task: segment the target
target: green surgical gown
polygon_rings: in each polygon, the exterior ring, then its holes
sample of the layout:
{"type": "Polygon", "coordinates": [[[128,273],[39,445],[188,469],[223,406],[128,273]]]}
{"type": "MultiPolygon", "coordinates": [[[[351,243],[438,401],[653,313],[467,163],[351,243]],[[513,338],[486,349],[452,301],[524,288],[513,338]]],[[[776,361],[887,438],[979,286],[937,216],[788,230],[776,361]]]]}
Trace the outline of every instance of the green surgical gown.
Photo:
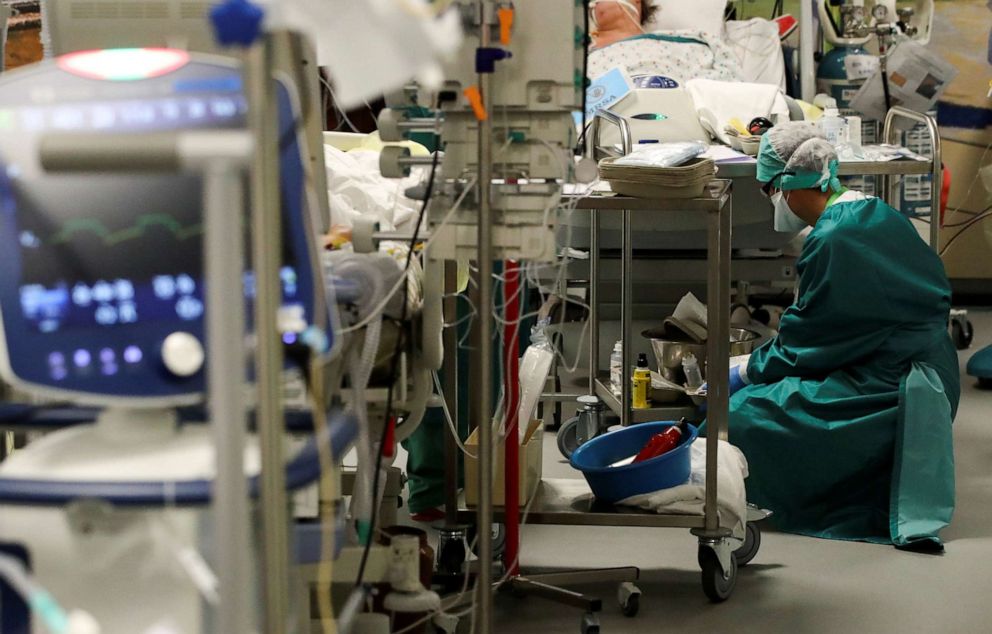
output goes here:
{"type": "Polygon", "coordinates": [[[938,531],[949,522],[955,499],[951,423],[960,395],[960,381],[956,351],[947,333],[951,291],[941,260],[919,236],[909,220],[877,198],[830,205],[807,238],[797,265],[800,281],[797,302],[784,313],[778,336],[755,351],[747,369],[752,384],[732,396],[728,438],[747,456],[750,472],[746,487],[750,501],[775,512],[774,521],[782,530],[821,537],[910,545],[920,541],[939,544],[938,531]]]}

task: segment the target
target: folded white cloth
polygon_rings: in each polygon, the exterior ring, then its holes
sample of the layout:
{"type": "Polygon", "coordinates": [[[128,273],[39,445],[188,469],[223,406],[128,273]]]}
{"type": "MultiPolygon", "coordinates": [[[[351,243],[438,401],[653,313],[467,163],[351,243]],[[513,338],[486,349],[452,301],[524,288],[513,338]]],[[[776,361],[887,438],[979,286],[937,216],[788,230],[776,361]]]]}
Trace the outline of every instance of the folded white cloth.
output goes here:
{"type": "Polygon", "coordinates": [[[723,130],[730,120],[736,118],[746,125],[756,117],[764,117],[774,120],[778,117],[785,121],[789,121],[789,107],[782,90],[775,85],[740,82],[729,82],[706,79],[693,79],[684,84],[692,98],[701,122],[704,128],[725,144],[729,144],[729,137],[723,130]]]}
{"type": "Polygon", "coordinates": [[[691,291],[681,298],[673,313],[672,317],[685,322],[696,324],[704,329],[708,328],[708,307],[699,300],[691,291]]]}
{"type": "MultiPolygon", "coordinates": [[[[621,500],[620,505],[631,506],[663,514],[704,515],[706,470],[706,440],[700,437],[691,447],[691,457],[692,465],[690,479],[686,484],[621,500]]],[[[729,443],[721,440],[718,451],[718,508],[721,527],[731,529],[737,538],[743,538],[747,514],[746,494],[744,481],[748,474],[747,462],[741,451],[729,443]]]]}

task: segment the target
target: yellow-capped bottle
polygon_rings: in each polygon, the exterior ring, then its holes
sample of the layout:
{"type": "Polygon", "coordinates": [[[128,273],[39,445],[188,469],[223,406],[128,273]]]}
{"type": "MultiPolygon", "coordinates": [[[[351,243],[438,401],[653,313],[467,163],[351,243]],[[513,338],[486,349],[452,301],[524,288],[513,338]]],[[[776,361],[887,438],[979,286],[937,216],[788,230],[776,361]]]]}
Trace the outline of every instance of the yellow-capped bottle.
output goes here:
{"type": "Polygon", "coordinates": [[[647,409],[651,407],[651,402],[649,397],[651,386],[651,373],[648,363],[647,354],[641,353],[638,357],[637,367],[634,370],[632,381],[632,405],[634,409],[647,409]]]}

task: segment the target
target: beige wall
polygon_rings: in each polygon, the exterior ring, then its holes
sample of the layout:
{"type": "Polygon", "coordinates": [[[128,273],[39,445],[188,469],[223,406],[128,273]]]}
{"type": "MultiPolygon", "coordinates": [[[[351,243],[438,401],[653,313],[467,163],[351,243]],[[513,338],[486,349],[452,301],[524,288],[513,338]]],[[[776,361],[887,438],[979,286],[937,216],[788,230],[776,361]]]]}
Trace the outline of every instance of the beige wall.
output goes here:
{"type": "MultiPolygon", "coordinates": [[[[989,30],[992,25],[992,14],[985,0],[945,0],[937,3],[937,15],[931,44],[935,51],[955,66],[960,73],[943,98],[950,103],[982,108],[992,108],[992,99],[988,98],[992,69],[987,60],[989,30]]],[[[992,165],[992,128],[969,130],[942,128],[944,163],[952,172],[952,187],[949,198],[946,226],[967,221],[974,214],[987,209],[992,203],[992,192],[987,191],[978,174],[980,168],[992,165]]],[[[951,279],[992,279],[992,218],[975,224],[952,243],[943,257],[951,279]]],[[[961,228],[945,227],[942,243],[946,244],[961,228]]]]}

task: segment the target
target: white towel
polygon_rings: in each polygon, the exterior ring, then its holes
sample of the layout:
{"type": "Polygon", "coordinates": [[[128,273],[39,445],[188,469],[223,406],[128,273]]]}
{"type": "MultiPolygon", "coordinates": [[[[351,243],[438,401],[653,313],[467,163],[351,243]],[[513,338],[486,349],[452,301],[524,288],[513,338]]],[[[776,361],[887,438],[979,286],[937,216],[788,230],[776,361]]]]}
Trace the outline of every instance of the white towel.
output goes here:
{"type": "MultiPolygon", "coordinates": [[[[686,484],[621,500],[620,505],[631,506],[663,514],[704,515],[706,468],[706,439],[700,438],[691,446],[691,476],[686,484]]],[[[746,493],[744,481],[748,474],[747,461],[740,450],[727,442],[720,440],[718,452],[718,508],[721,527],[732,529],[735,537],[743,539],[747,513],[746,493]]]]}
{"type": "Polygon", "coordinates": [[[741,82],[728,82],[706,79],[693,79],[685,83],[686,88],[693,100],[703,127],[725,144],[729,144],[729,138],[723,130],[730,120],[737,117],[745,126],[756,117],[763,117],[775,120],[776,115],[785,121],[789,121],[789,107],[784,95],[778,87],[773,85],[741,82]]]}

